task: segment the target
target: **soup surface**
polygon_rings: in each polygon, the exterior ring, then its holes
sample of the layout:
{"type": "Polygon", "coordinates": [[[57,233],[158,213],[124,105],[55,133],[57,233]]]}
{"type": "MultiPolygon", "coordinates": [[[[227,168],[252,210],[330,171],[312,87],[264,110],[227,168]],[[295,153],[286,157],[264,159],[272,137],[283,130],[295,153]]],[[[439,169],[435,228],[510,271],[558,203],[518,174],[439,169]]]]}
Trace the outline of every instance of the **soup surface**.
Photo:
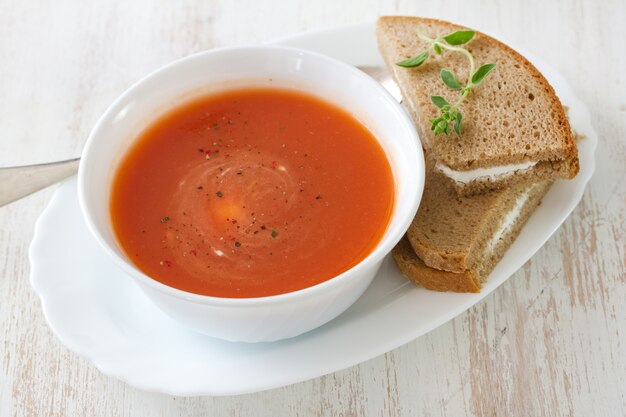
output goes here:
{"type": "Polygon", "coordinates": [[[359,263],[370,253],[382,237],[390,220],[394,202],[394,182],[392,172],[384,151],[368,129],[344,110],[313,96],[284,89],[257,88],[224,92],[199,99],[172,110],[145,130],[124,157],[115,174],[112,190],[110,212],[117,239],[129,258],[147,275],[167,285],[193,293],[222,297],[256,297],[280,294],[309,287],[329,279],[359,263]]]}

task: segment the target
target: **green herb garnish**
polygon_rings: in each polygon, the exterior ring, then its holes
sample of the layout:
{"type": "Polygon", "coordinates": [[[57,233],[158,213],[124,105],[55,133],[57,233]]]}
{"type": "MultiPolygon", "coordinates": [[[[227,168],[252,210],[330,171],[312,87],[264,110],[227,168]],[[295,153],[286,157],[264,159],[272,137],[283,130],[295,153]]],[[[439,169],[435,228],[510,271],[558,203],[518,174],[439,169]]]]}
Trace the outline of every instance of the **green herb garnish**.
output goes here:
{"type": "Polygon", "coordinates": [[[271,236],[272,238],[276,238],[278,236],[278,232],[276,230],[272,229],[271,230],[271,236]]]}
{"type": "Polygon", "coordinates": [[[216,192],[217,197],[221,198],[222,196],[223,198],[223,193],[221,191],[217,191],[219,192],[216,192]]]}
{"type": "Polygon", "coordinates": [[[166,216],[160,219],[161,224],[162,223],[168,222],[171,219],[167,216],[166,216]]]}
{"type": "Polygon", "coordinates": [[[479,85],[491,71],[495,68],[496,64],[485,64],[476,69],[473,55],[466,49],[459,46],[468,43],[474,36],[476,31],[468,30],[461,30],[443,36],[439,36],[434,39],[427,36],[418,31],[417,34],[419,38],[430,43],[429,48],[425,51],[408,59],[396,63],[396,65],[407,68],[416,68],[423,64],[429,56],[431,47],[437,55],[441,55],[447,50],[461,53],[467,57],[470,68],[467,83],[463,86],[451,71],[446,69],[441,69],[441,78],[445,85],[451,89],[459,92],[461,96],[455,103],[451,104],[441,96],[431,96],[431,100],[440,110],[441,114],[436,118],[431,119],[431,129],[436,135],[444,133],[449,136],[451,123],[457,135],[461,136],[461,124],[463,116],[459,109],[461,104],[471,92],[473,87],[479,85]]]}

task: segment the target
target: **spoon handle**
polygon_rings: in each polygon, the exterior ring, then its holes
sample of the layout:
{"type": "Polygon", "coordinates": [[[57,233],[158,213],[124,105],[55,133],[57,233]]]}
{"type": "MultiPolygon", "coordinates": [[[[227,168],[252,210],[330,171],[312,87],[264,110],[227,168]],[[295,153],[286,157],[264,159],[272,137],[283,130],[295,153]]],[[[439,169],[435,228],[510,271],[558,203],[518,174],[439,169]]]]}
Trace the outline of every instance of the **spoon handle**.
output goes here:
{"type": "Polygon", "coordinates": [[[46,187],[77,173],[80,158],[74,159],[42,164],[23,166],[0,168],[0,207],[10,203],[46,187]]]}

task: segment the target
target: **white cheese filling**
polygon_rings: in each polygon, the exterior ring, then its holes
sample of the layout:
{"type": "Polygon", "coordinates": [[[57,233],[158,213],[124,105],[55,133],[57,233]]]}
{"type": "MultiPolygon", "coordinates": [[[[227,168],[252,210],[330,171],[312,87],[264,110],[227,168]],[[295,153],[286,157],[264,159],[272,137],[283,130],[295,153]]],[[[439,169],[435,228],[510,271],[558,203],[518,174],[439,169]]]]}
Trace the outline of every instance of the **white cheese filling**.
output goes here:
{"type": "Polygon", "coordinates": [[[534,185],[526,190],[523,194],[518,197],[514,206],[506,215],[500,227],[494,234],[486,246],[485,251],[487,254],[491,253],[499,241],[516,223],[526,202],[527,202],[531,194],[538,185],[534,185]]]}
{"type": "Polygon", "coordinates": [[[438,162],[435,167],[444,174],[457,182],[466,183],[479,179],[489,179],[494,180],[513,175],[515,172],[529,169],[536,165],[539,161],[530,161],[517,164],[504,165],[487,168],[481,168],[465,171],[460,171],[454,170],[438,162]]]}

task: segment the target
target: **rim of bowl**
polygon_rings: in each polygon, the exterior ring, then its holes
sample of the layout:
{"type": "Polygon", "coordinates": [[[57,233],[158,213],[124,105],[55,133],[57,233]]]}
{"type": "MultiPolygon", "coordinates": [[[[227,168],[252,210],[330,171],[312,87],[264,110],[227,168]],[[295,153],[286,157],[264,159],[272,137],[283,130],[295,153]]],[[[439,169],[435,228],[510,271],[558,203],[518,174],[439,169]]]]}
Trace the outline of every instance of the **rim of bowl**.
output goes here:
{"type": "MultiPolygon", "coordinates": [[[[133,278],[166,295],[192,302],[203,304],[238,307],[251,306],[289,302],[302,297],[308,297],[324,291],[330,290],[385,257],[402,237],[408,227],[418,208],[423,192],[425,177],[425,163],[419,135],[413,123],[406,112],[382,85],[354,66],[320,53],[294,47],[274,45],[261,45],[259,46],[224,47],[199,52],[176,60],[162,66],[144,76],[130,86],[110,104],[98,120],[91,131],[84,146],[78,172],[78,196],[82,214],[90,231],[104,250],[122,270],[133,278]],[[161,73],[207,55],[218,55],[227,53],[251,51],[260,50],[286,52],[309,56],[326,62],[350,73],[370,88],[377,90],[392,107],[403,125],[417,161],[415,176],[415,192],[408,202],[410,206],[406,219],[400,219],[399,229],[394,233],[386,234],[369,254],[353,267],[318,284],[298,290],[269,296],[232,298],[204,295],[185,291],[162,283],[144,273],[126,259],[113,250],[104,238],[93,220],[84,190],[86,185],[84,177],[85,167],[91,159],[90,150],[95,139],[112,113],[119,111],[118,107],[142,85],[161,73]]],[[[398,214],[392,213],[388,227],[398,214]]]]}

